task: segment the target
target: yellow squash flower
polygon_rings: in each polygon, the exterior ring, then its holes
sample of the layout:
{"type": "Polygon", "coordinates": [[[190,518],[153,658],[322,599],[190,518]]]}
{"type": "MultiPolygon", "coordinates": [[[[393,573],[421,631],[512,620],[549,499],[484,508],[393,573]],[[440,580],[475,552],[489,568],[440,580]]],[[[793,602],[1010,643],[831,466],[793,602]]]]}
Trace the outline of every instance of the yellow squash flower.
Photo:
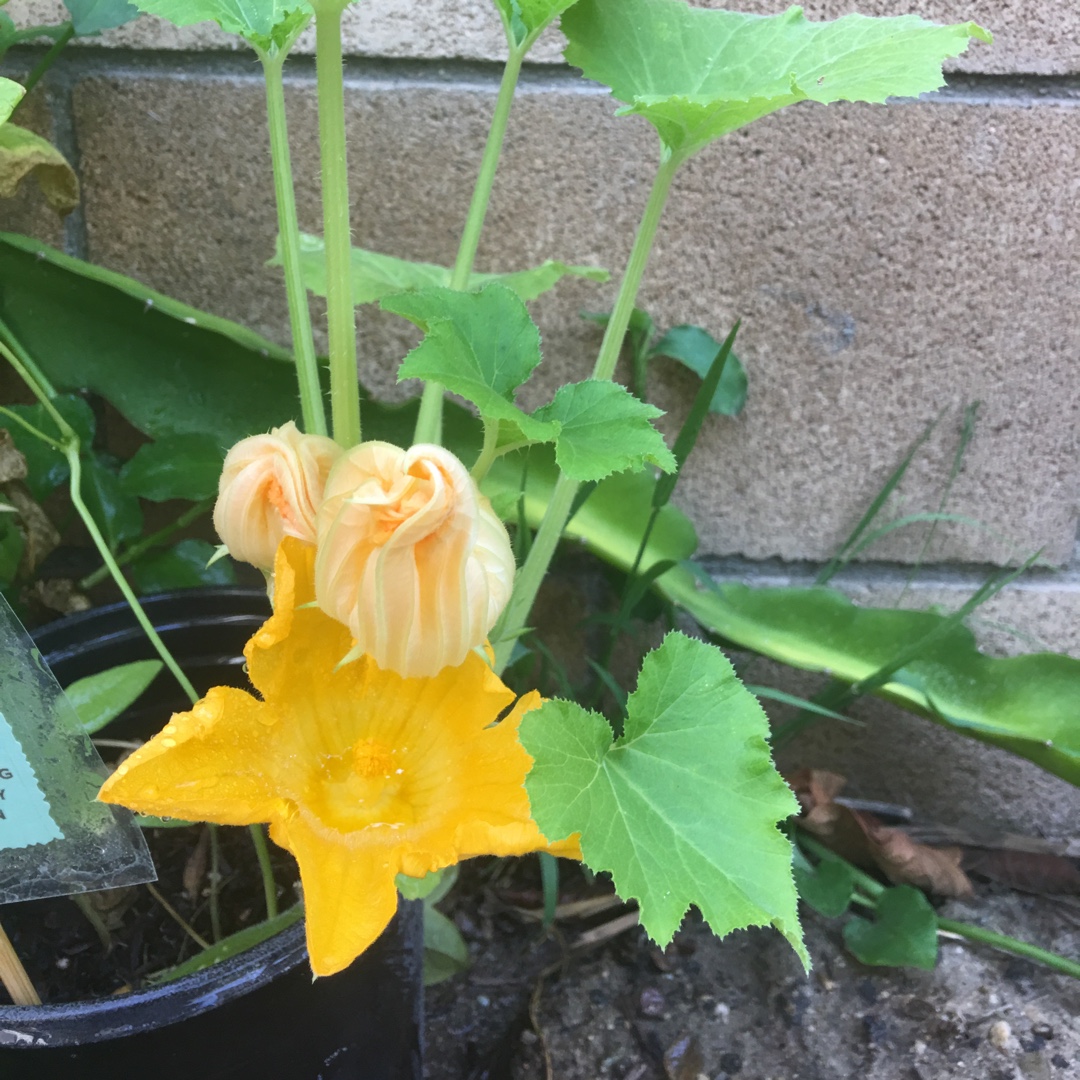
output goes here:
{"type": "Polygon", "coordinates": [[[379,665],[405,676],[433,676],[447,666],[459,666],[471,650],[482,644],[510,597],[516,565],[506,530],[462,463],[452,453],[438,446],[419,444],[406,451],[385,442],[365,442],[347,452],[331,471],[317,519],[316,595],[323,610],[349,627],[358,652],[372,656],[379,665]]]}
{"type": "Polygon", "coordinates": [[[521,698],[501,723],[496,720],[515,698],[476,653],[434,678],[406,679],[378,667],[370,657],[337,667],[350,645],[348,630],[312,604],[314,548],[289,538],[281,544],[275,568],[275,613],[251,639],[245,651],[251,680],[264,700],[234,688],[214,687],[190,712],[174,715],[162,732],[120,764],[99,797],[147,814],[236,825],[270,822],[271,837],[297,858],[303,883],[310,962],[317,976],[341,971],[379,936],[397,910],[396,874],[417,877],[478,854],[513,855],[541,849],[580,858],[576,840],[550,846],[531,818],[524,780],[532,761],[516,736],[522,714],[541,703],[535,692],[521,698]]]}
{"type": "Polygon", "coordinates": [[[213,517],[216,530],[232,556],[266,571],[271,570],[280,541],[288,535],[314,544],[316,513],[322,501],[326,477],[343,451],[339,445],[325,436],[303,434],[292,421],[266,434],[249,437],[234,445],[226,455],[213,517]]]}

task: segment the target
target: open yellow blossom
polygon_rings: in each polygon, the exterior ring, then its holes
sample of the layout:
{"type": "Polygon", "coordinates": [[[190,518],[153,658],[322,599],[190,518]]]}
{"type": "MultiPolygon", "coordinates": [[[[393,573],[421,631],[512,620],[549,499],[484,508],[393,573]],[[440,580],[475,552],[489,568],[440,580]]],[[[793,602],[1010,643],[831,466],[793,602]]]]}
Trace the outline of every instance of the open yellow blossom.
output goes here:
{"type": "Polygon", "coordinates": [[[232,556],[264,570],[271,570],[280,541],[288,535],[314,544],[316,512],[322,500],[326,478],[342,451],[339,445],[325,436],[302,434],[292,421],[266,434],[243,439],[231,448],[225,460],[213,517],[216,530],[232,556]]]}
{"type": "Polygon", "coordinates": [[[581,858],[576,839],[550,846],[531,818],[523,780],[532,762],[516,735],[522,714],[541,703],[535,692],[521,699],[501,722],[495,722],[515,697],[476,653],[434,678],[406,679],[378,667],[370,657],[337,667],[350,642],[346,628],[311,604],[314,549],[288,537],[281,545],[275,567],[275,613],[251,639],[245,651],[251,679],[263,700],[235,688],[215,687],[188,713],[174,715],[163,731],[123,762],[103,787],[99,798],[144,813],[238,825],[269,821],[273,840],[291,851],[299,862],[306,908],[308,948],[314,973],[325,976],[345,967],[381,934],[397,908],[396,874],[419,876],[478,854],[512,855],[542,849],[581,858]]]}
{"type": "Polygon", "coordinates": [[[416,445],[406,451],[387,443],[366,442],[347,452],[332,470],[318,514],[317,599],[323,610],[349,627],[356,642],[356,652],[371,655],[379,665],[405,676],[433,676],[445,667],[461,665],[470,650],[482,644],[509,599],[516,565],[507,532],[461,462],[451,452],[434,445],[416,445]]]}

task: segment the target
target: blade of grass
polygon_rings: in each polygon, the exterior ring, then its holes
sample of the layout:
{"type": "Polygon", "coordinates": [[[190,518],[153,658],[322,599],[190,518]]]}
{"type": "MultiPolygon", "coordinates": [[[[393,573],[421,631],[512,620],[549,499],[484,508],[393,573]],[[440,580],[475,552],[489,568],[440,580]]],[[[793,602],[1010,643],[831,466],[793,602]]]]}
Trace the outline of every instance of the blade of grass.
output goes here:
{"type": "Polygon", "coordinates": [[[878,493],[851,533],[830,561],[817,576],[814,584],[821,585],[827,584],[843,564],[843,559],[858,541],[877,516],[892,493],[901,481],[915,456],[928,439],[940,421],[942,414],[938,414],[914,443],[878,493]]]}
{"type": "Polygon", "coordinates": [[[770,687],[758,685],[747,685],[746,688],[757,697],[775,701],[848,724],[864,728],[865,723],[825,707],[807,699],[770,687]]]}

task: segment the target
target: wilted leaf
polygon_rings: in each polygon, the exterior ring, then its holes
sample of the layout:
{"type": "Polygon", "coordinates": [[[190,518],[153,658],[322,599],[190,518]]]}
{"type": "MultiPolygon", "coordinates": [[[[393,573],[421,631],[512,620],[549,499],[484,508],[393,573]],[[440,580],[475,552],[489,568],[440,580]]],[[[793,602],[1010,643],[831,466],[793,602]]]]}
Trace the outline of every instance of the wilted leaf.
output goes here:
{"type": "Polygon", "coordinates": [[[22,180],[29,175],[34,175],[50,207],[62,216],[77,208],[79,201],[79,184],[75,173],[62,154],[45,139],[30,131],[11,123],[0,124],[0,198],[9,198],[15,195],[22,180]]]}
{"type": "Polygon", "coordinates": [[[772,766],[766,718],[758,703],[739,681],[726,658],[713,646],[673,632],[644,662],[637,688],[628,701],[624,735],[615,741],[606,719],[570,701],[551,700],[524,716],[520,739],[535,761],[526,781],[534,817],[545,836],[556,840],[578,832],[585,860],[594,870],[610,872],[620,897],[639,901],[642,925],[661,946],[669,942],[691,903],[697,907],[718,936],[751,925],[775,925],[808,964],[798,924],[790,844],[775,826],[793,812],[797,803],[772,766]]]}
{"type": "Polygon", "coordinates": [[[829,22],[809,22],[797,6],[780,15],[762,16],[694,8],[680,0],[581,0],[562,17],[562,28],[569,41],[565,58],[590,78],[610,86],[616,98],[628,104],[619,114],[640,114],[655,126],[666,146],[686,157],[717,138],[789,104],[808,99],[822,103],[844,100],[882,103],[890,96],[915,97],[943,86],[942,61],[965,51],[972,36],[988,42],[992,36],[972,22],[940,27],[913,15],[875,19],[854,14],[829,22]]]}

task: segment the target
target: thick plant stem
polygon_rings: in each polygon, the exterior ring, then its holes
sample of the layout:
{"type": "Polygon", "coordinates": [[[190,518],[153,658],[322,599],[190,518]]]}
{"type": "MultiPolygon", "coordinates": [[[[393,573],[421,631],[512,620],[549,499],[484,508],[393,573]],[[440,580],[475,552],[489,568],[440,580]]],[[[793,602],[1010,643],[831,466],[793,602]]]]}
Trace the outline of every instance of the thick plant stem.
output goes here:
{"type": "MultiPolygon", "coordinates": [[[[579,485],[560,474],[529,554],[517,577],[511,598],[492,635],[496,658],[495,671],[501,673],[509,660],[517,633],[524,626],[567,522],[579,485]]],[[[592,377],[611,381],[673,180],[683,159],[665,152],[646,205],[592,377]]]]}
{"type": "Polygon", "coordinates": [[[308,434],[327,435],[327,429],[306,289],[300,264],[300,235],[297,217],[287,125],[283,80],[284,50],[272,56],[257,49],[264,70],[271,155],[278,220],[279,239],[304,428],[308,434]]]}
{"type": "Polygon", "coordinates": [[[592,377],[599,380],[612,379],[635,305],[639,289],[673,180],[683,160],[666,152],[661,162],[638,230],[616,302],[608,323],[592,377]]]}
{"type": "MultiPolygon", "coordinates": [[[[451,278],[450,288],[463,291],[468,286],[485,220],[498,167],[514,97],[523,61],[534,39],[530,38],[518,46],[512,46],[503,74],[490,129],[451,278]]],[[[414,440],[418,443],[441,443],[444,387],[436,382],[427,382],[423,391],[414,440]]]]}
{"type": "Polygon", "coordinates": [[[0,981],[16,1006],[34,1006],[42,1004],[35,988],[2,927],[0,927],[0,981]]]}
{"type": "Polygon", "coordinates": [[[327,316],[329,343],[333,437],[346,449],[361,442],[355,311],[353,303],[351,276],[351,235],[345,128],[341,23],[343,5],[334,0],[315,0],[317,84],[324,231],[327,271],[327,316]]]}
{"type": "Polygon", "coordinates": [[[1014,938],[968,924],[944,918],[938,917],[938,930],[956,934],[969,940],[989,945],[1000,950],[1036,961],[1056,971],[1080,979],[1080,963],[1071,960],[1014,938]]]}

